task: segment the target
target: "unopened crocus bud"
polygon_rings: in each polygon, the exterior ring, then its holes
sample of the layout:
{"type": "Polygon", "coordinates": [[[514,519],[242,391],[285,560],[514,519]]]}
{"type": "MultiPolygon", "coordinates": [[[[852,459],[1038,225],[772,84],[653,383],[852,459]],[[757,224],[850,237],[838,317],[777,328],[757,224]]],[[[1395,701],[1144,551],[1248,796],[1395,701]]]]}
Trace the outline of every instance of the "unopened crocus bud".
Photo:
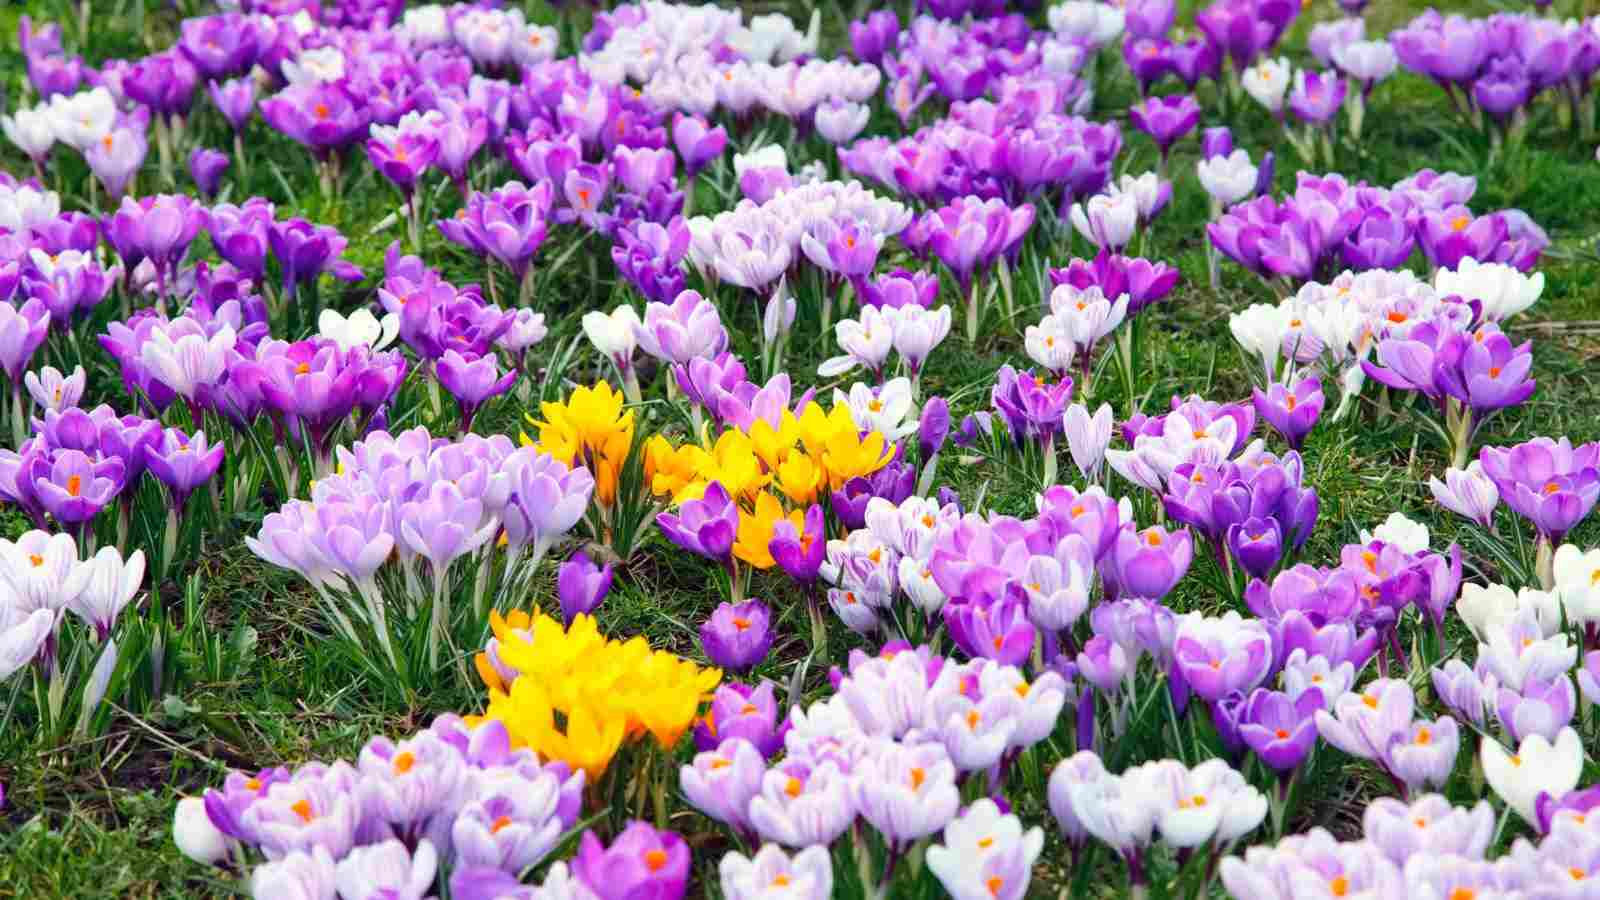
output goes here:
{"type": "Polygon", "coordinates": [[[1225,126],[1204,128],[1201,140],[1201,158],[1207,160],[1221,156],[1225,157],[1232,153],[1234,146],[1230,129],[1225,126]]]}
{"type": "Polygon", "coordinates": [[[173,829],[173,838],[180,851],[187,857],[202,864],[214,865],[229,857],[231,841],[212,822],[206,811],[204,801],[199,797],[185,797],[178,802],[174,816],[173,829]]]}
{"type": "Polygon", "coordinates": [[[1257,168],[1257,174],[1256,195],[1260,196],[1270,193],[1272,189],[1275,167],[1275,155],[1272,151],[1268,151],[1263,156],[1257,168]]]}
{"type": "Polygon", "coordinates": [[[755,599],[736,604],[723,602],[700,628],[702,645],[708,659],[717,666],[734,671],[746,671],[752,668],[766,656],[773,639],[770,623],[770,613],[766,605],[755,599]]]}
{"type": "Polygon", "coordinates": [[[214,198],[220,185],[221,178],[230,165],[230,159],[225,153],[198,146],[191,153],[189,159],[190,173],[199,191],[208,199],[214,198]]]}
{"type": "Polygon", "coordinates": [[[557,582],[558,594],[564,620],[569,626],[578,615],[588,614],[598,607],[608,594],[614,574],[614,566],[609,563],[602,567],[595,564],[586,553],[580,551],[559,567],[557,582]]]}
{"type": "Polygon", "coordinates": [[[923,408],[919,422],[918,437],[918,444],[921,460],[927,461],[940,452],[949,434],[951,421],[948,401],[944,397],[936,396],[929,399],[923,408]]]}

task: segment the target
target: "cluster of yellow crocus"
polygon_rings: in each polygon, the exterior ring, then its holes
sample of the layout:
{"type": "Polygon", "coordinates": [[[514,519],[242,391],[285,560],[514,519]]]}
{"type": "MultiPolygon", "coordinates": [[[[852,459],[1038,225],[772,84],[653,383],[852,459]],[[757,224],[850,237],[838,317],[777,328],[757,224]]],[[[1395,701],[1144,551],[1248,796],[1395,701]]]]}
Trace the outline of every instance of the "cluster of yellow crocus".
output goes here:
{"type": "Polygon", "coordinates": [[[601,636],[593,616],[579,615],[568,628],[547,615],[514,611],[507,616],[492,614],[491,623],[498,642],[497,657],[519,674],[507,685],[485,654],[478,654],[477,669],[489,687],[489,706],[483,718],[502,721],[515,747],[528,747],[547,760],[559,760],[584,771],[591,782],[601,776],[623,743],[651,735],[663,749],[672,749],[694,721],[702,703],[721,680],[720,669],[700,667],[673,654],[651,648],[642,636],[619,642],[601,636]]]}
{"type": "Polygon", "coordinates": [[[596,482],[595,499],[603,506],[611,506],[615,501],[618,478],[634,438],[634,412],[624,410],[624,396],[602,381],[592,386],[578,386],[564,403],[542,403],[543,421],[527,416],[528,422],[538,430],[537,441],[523,433],[521,441],[571,466],[582,465],[589,469],[596,482]]]}
{"type": "Polygon", "coordinates": [[[658,434],[645,444],[645,470],[655,494],[669,495],[675,504],[699,498],[712,481],[719,483],[740,504],[741,513],[735,556],[761,570],[775,565],[767,548],[777,521],[787,519],[802,531],[803,511],[825,491],[836,490],[853,477],[869,475],[886,466],[893,457],[894,447],[876,430],[862,435],[845,405],[837,405],[829,412],[813,401],[805,406],[799,416],[785,409],[776,428],[759,417],[747,431],[731,426],[707,446],[689,443],[676,446],[658,434]],[[795,508],[786,511],[785,500],[795,508]]]}

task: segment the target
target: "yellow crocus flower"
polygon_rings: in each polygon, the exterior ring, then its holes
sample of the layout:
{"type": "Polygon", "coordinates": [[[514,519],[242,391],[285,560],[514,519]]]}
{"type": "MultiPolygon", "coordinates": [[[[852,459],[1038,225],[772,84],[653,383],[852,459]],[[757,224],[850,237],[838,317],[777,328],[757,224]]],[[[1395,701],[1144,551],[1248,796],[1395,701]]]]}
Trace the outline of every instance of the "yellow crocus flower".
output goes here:
{"type": "Polygon", "coordinates": [[[753,511],[740,510],[737,538],[732,553],[739,559],[759,569],[769,569],[776,564],[768,548],[777,522],[786,518],[796,526],[797,532],[804,532],[804,513],[796,511],[786,514],[780,502],[769,493],[763,491],[757,494],[753,511]]]}

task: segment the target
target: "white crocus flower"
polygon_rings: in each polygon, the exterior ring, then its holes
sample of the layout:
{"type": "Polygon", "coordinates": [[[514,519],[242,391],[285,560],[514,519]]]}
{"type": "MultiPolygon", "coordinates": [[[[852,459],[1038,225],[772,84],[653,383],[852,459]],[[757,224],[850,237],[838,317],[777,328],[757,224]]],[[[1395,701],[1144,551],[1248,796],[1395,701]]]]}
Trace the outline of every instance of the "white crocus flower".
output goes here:
{"type": "Polygon", "coordinates": [[[1461,259],[1456,269],[1440,269],[1434,277],[1434,291],[1440,298],[1455,295],[1468,299],[1476,299],[1482,301],[1484,317],[1491,321],[1503,321],[1531,307],[1541,297],[1546,278],[1542,272],[1529,275],[1503,263],[1489,262],[1481,263],[1471,257],[1461,259]]]}
{"type": "Polygon", "coordinates": [[[1293,79],[1293,68],[1285,57],[1274,59],[1266,58],[1244,71],[1241,80],[1244,90],[1255,100],[1275,115],[1280,115],[1283,109],[1285,96],[1293,79]]]}
{"type": "Polygon", "coordinates": [[[386,313],[380,320],[367,309],[362,308],[346,317],[333,310],[324,310],[319,317],[319,335],[337,344],[343,351],[359,345],[378,350],[388,346],[398,335],[400,324],[398,314],[386,313]]]}
{"type": "Polygon", "coordinates": [[[1197,173],[1202,186],[1214,200],[1223,205],[1236,203],[1250,196],[1255,191],[1258,175],[1257,167],[1252,163],[1248,151],[1237,149],[1226,156],[1218,156],[1202,160],[1197,165],[1197,173]]]}
{"type": "Polygon", "coordinates": [[[876,390],[861,382],[853,384],[848,395],[838,389],[834,388],[833,401],[835,406],[846,405],[857,428],[863,431],[878,431],[889,441],[895,441],[918,430],[918,419],[913,415],[913,401],[910,379],[897,376],[876,390]]]}
{"type": "Polygon", "coordinates": [[[1527,823],[1537,825],[1536,801],[1541,792],[1560,799],[1576,787],[1581,776],[1585,754],[1578,734],[1570,727],[1564,727],[1553,743],[1536,734],[1525,737],[1514,754],[1509,754],[1494,737],[1484,736],[1480,744],[1480,757],[1485,779],[1496,794],[1527,823]]]}

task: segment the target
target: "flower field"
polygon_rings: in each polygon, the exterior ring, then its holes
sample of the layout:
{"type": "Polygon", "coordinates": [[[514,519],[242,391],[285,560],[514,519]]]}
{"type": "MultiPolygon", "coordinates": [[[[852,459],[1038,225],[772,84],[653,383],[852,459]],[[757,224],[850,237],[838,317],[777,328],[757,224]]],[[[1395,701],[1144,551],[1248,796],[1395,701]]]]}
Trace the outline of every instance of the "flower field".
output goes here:
{"type": "Polygon", "coordinates": [[[1333,0],[910,0],[882,4],[336,0],[28,0],[0,11],[0,462],[0,896],[408,900],[1159,897],[1592,898],[1600,887],[1600,386],[1599,10],[1586,0],[1529,6],[1333,0]]]}

